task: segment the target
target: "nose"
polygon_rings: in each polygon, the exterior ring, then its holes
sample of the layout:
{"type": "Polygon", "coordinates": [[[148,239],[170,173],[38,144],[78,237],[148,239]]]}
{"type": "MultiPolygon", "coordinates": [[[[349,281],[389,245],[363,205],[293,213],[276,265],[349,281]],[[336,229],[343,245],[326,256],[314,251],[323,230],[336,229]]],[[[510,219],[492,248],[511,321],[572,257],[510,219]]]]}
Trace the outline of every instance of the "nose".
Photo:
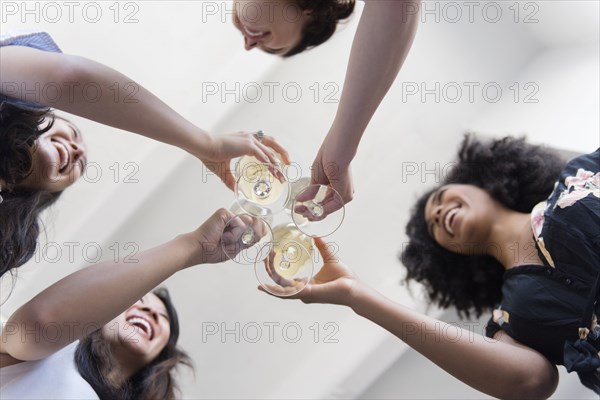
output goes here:
{"type": "Polygon", "coordinates": [[[255,40],[253,40],[245,36],[244,35],[244,39],[245,49],[249,51],[250,50],[257,46],[257,43],[259,43],[255,40]]]}
{"type": "Polygon", "coordinates": [[[144,306],[139,309],[147,314],[148,314],[153,318],[155,322],[157,322],[159,318],[159,316],[158,312],[151,307],[147,306],[144,306]]]}
{"type": "Polygon", "coordinates": [[[433,220],[435,224],[439,224],[442,212],[442,206],[441,204],[436,206],[435,207],[433,211],[433,220]]]}
{"type": "Polygon", "coordinates": [[[85,150],[83,146],[74,142],[71,142],[70,144],[72,151],[73,155],[79,156],[83,156],[85,154],[85,150]]]}
{"type": "Polygon", "coordinates": [[[72,162],[78,162],[85,154],[85,148],[79,144],[75,143],[76,142],[71,142],[70,145],[71,148],[72,162]]]}

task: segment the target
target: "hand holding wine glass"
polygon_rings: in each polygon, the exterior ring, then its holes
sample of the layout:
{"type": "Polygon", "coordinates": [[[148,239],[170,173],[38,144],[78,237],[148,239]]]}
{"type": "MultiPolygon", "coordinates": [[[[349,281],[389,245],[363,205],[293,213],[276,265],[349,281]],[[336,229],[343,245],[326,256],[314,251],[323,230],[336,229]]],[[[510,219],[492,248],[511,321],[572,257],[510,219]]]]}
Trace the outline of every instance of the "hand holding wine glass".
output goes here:
{"type": "Polygon", "coordinates": [[[280,155],[284,163],[289,163],[289,157],[287,152],[272,136],[264,136],[258,137],[256,133],[248,132],[237,132],[232,134],[220,135],[215,135],[212,139],[209,148],[202,148],[196,156],[204,163],[207,168],[221,178],[228,188],[234,190],[236,181],[230,170],[231,160],[238,157],[247,156],[254,157],[258,162],[267,163],[279,163],[276,153],[280,155]]]}
{"type": "Polygon", "coordinates": [[[260,251],[267,251],[273,247],[273,234],[269,225],[266,221],[258,217],[247,214],[239,214],[231,217],[222,230],[221,239],[221,244],[224,254],[229,258],[239,264],[252,265],[260,256],[260,251]]]}
{"type": "Polygon", "coordinates": [[[335,135],[328,134],[325,138],[313,162],[311,170],[312,171],[311,182],[313,184],[329,185],[339,193],[345,205],[353,200],[354,192],[354,188],[352,175],[351,162],[356,152],[352,147],[347,140],[340,142],[335,135]]]}
{"type": "Polygon", "coordinates": [[[294,222],[302,232],[312,237],[325,237],[335,232],[341,225],[345,216],[345,209],[343,200],[340,194],[330,186],[322,185],[310,185],[303,190],[296,196],[292,206],[292,218],[294,222]]]}
{"type": "MultiPolygon", "coordinates": [[[[236,262],[244,264],[253,259],[257,278],[265,290],[276,296],[291,296],[301,291],[308,283],[313,276],[314,266],[312,259],[314,252],[313,237],[322,237],[332,234],[341,224],[345,214],[343,199],[332,187],[323,185],[309,185],[309,178],[301,178],[292,183],[288,181],[281,164],[270,164],[261,162],[254,157],[244,156],[237,160],[233,168],[237,179],[235,187],[238,215],[229,222],[223,231],[222,241],[224,253],[236,262]],[[271,230],[270,226],[265,220],[273,221],[273,216],[285,209],[291,214],[294,224],[282,224],[271,230]]],[[[264,132],[257,132],[258,140],[265,141],[264,132]]],[[[278,154],[279,158],[284,161],[282,156],[278,154]]]]}
{"type": "Polygon", "coordinates": [[[258,286],[259,290],[277,297],[285,297],[291,299],[299,299],[306,303],[322,303],[344,305],[349,305],[352,298],[352,291],[360,282],[352,271],[345,264],[340,261],[332,250],[323,239],[317,238],[313,240],[322,258],[324,263],[320,270],[301,291],[285,296],[276,293],[276,288],[258,286]]]}
{"type": "Polygon", "coordinates": [[[194,231],[185,235],[190,241],[196,250],[191,255],[191,259],[188,265],[196,265],[206,263],[218,263],[228,259],[222,248],[221,241],[221,233],[229,220],[234,216],[230,211],[222,208],[218,210],[198,228],[194,231]]]}
{"type": "Polygon", "coordinates": [[[284,174],[280,163],[272,164],[260,162],[256,157],[246,156],[239,159],[236,163],[235,168],[237,179],[235,186],[235,194],[240,207],[250,214],[264,217],[275,214],[283,210],[288,201],[290,192],[290,185],[284,174]]]}
{"type": "Polygon", "coordinates": [[[276,296],[290,296],[302,290],[312,277],[314,266],[312,259],[314,254],[313,242],[312,238],[304,234],[293,224],[282,224],[273,229],[274,246],[270,249],[261,249],[261,253],[255,264],[255,272],[258,280],[266,291],[276,296]]]}

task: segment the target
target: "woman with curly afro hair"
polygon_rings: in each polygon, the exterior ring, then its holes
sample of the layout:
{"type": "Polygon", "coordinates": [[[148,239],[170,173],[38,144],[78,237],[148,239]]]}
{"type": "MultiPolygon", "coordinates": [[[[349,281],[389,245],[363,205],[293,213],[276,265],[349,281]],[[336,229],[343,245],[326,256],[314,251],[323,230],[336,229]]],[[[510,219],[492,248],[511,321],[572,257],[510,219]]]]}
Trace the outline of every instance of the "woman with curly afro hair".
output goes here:
{"type": "Polygon", "coordinates": [[[566,164],[552,151],[512,137],[483,142],[467,136],[462,143],[455,166],[439,186],[425,193],[414,206],[407,228],[409,243],[401,257],[408,271],[406,280],[422,282],[431,300],[444,308],[452,306],[465,315],[492,312],[485,337],[429,317],[391,301],[364,284],[318,240],[317,244],[326,263],[310,285],[294,297],[303,301],[346,305],[389,331],[458,379],[481,392],[500,398],[547,398],[553,393],[558,383],[557,365],[564,365],[569,372],[576,371],[583,385],[600,394],[599,366],[600,328],[596,322],[600,307],[595,308],[600,290],[600,151],[577,157],[566,164]]]}
{"type": "MultiPolygon", "coordinates": [[[[437,240],[444,240],[443,234],[446,230],[442,220],[425,218],[427,205],[434,205],[429,201],[443,196],[446,188],[451,189],[456,185],[467,185],[476,186],[507,208],[523,214],[530,213],[534,206],[548,197],[564,164],[556,153],[544,148],[527,144],[524,139],[506,138],[487,143],[474,140],[472,136],[466,136],[461,146],[456,164],[439,187],[429,191],[420,197],[414,206],[406,229],[409,240],[401,258],[407,269],[406,281],[414,280],[424,284],[431,301],[443,308],[453,306],[462,314],[469,316],[472,312],[478,317],[485,311],[490,311],[501,299],[502,276],[505,269],[493,255],[487,255],[475,248],[476,238],[472,238],[472,246],[454,241],[446,247],[437,240]]],[[[515,249],[509,253],[531,255],[533,249],[515,249]]],[[[461,215],[451,215],[452,222],[461,220],[461,215]]],[[[498,246],[490,245],[487,250],[496,251],[498,246]]],[[[437,207],[435,212],[441,212],[443,208],[437,207]]]]}

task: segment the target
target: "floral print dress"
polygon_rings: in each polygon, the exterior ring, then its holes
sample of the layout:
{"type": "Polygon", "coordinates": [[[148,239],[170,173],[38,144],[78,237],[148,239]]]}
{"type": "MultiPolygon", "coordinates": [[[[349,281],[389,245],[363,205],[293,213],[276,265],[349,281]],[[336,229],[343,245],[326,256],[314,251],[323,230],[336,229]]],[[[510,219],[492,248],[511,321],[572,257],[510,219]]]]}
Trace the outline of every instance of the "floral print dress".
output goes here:
{"type": "MultiPolygon", "coordinates": [[[[565,343],[576,341],[579,337],[579,329],[586,306],[596,300],[595,285],[600,273],[600,148],[596,152],[578,157],[569,162],[562,172],[549,198],[535,207],[531,214],[532,230],[538,254],[544,265],[522,265],[507,270],[504,275],[501,304],[486,328],[486,335],[491,337],[501,328],[514,339],[538,351],[556,364],[565,365],[565,343]]],[[[599,338],[593,345],[600,351],[600,327],[597,331],[599,338]]],[[[600,314],[600,307],[596,307],[596,314],[600,314]]]]}

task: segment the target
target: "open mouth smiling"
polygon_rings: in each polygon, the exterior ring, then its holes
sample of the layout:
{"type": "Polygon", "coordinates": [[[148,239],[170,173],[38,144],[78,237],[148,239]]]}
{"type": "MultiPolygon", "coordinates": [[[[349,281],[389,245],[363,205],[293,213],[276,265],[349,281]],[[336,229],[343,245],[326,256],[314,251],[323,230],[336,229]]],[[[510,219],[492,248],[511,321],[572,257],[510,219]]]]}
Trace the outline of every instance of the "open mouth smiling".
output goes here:
{"type": "Polygon", "coordinates": [[[62,142],[55,140],[51,140],[56,149],[59,156],[59,172],[64,173],[70,164],[71,155],[66,145],[62,142]]]}
{"type": "Polygon", "coordinates": [[[138,316],[132,316],[127,319],[126,322],[133,326],[137,327],[141,331],[146,334],[149,340],[152,340],[154,336],[154,330],[151,323],[146,319],[142,317],[138,316]]]}
{"type": "Polygon", "coordinates": [[[255,40],[262,39],[266,37],[271,33],[267,31],[257,31],[253,30],[242,24],[241,24],[244,34],[250,38],[255,40]]]}
{"type": "Polygon", "coordinates": [[[460,209],[460,205],[457,206],[447,211],[444,217],[444,227],[448,234],[453,237],[455,234],[453,227],[454,218],[459,210],[460,209]]]}

